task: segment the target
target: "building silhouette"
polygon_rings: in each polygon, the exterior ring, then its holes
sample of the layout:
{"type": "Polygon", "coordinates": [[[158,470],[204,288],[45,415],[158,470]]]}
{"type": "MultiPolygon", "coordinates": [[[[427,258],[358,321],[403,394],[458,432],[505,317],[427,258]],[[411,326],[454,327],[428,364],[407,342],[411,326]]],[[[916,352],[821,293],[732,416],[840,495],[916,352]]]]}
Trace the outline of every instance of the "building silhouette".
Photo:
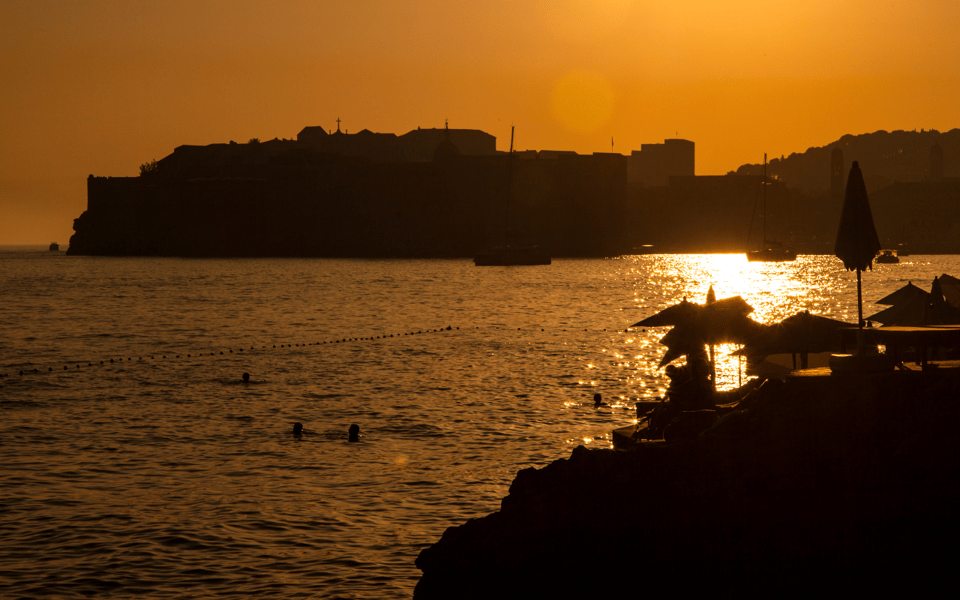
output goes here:
{"type": "MultiPolygon", "coordinates": [[[[627,156],[617,153],[582,154],[559,150],[497,152],[495,136],[474,129],[418,129],[399,136],[362,130],[355,134],[307,126],[292,140],[181,146],[134,177],[89,177],[87,209],[75,221],[69,254],[188,256],[469,257],[500,242],[537,244],[553,256],[608,256],[641,252],[740,252],[747,248],[760,190],[761,165],[746,165],[724,176],[695,176],[694,142],[668,139],[662,144],[645,144],[627,156]]],[[[768,236],[792,246],[799,253],[832,254],[845,180],[844,157],[859,160],[868,187],[878,233],[886,246],[908,245],[914,253],[960,253],[960,129],[945,134],[900,132],[845,136],[833,144],[770,161],[766,222],[768,236]],[[917,147],[927,139],[939,140],[920,152],[917,147]]]]}
{"type": "Polygon", "coordinates": [[[682,139],[667,139],[661,144],[641,144],[641,150],[631,152],[628,169],[628,182],[636,184],[641,184],[647,186],[665,186],[669,184],[669,178],[675,176],[695,176],[695,143],[691,141],[682,139]]]}

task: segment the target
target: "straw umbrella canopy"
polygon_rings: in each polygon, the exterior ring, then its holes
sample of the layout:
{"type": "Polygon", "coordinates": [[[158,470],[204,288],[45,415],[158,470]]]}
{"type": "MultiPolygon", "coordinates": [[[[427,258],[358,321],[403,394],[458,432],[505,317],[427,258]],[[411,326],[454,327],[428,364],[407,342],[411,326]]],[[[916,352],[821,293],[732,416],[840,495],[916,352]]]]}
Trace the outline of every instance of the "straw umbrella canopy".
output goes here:
{"type": "Polygon", "coordinates": [[[840,350],[841,345],[840,330],[853,324],[812,314],[808,311],[803,311],[787,318],[778,323],[764,327],[761,333],[747,342],[740,353],[750,356],[766,356],[774,354],[803,354],[836,351],[840,350]]]}
{"type": "Polygon", "coordinates": [[[878,304],[894,306],[908,302],[919,296],[922,297],[929,297],[929,293],[915,285],[911,281],[905,286],[895,291],[874,303],[878,304]]]}
{"type": "Polygon", "coordinates": [[[876,304],[887,305],[891,307],[880,311],[868,317],[868,320],[881,323],[885,326],[921,326],[926,324],[930,303],[930,293],[908,282],[905,286],[877,301],[876,304]]]}
{"type": "Polygon", "coordinates": [[[685,300],[637,323],[632,327],[647,327],[673,325],[673,329],[660,340],[668,349],[660,364],[660,368],[680,357],[702,352],[705,345],[729,343],[743,343],[758,333],[762,326],[747,316],[754,309],[739,296],[735,296],[714,301],[710,304],[702,305],[685,300]]]}
{"type": "Polygon", "coordinates": [[[947,299],[947,293],[952,294],[952,287],[949,292],[945,291],[945,286],[952,286],[951,276],[946,275],[934,279],[929,293],[911,284],[891,294],[877,303],[893,304],[888,308],[868,317],[872,321],[880,322],[885,326],[922,326],[960,323],[960,309],[955,308],[947,299]]]}
{"type": "Polygon", "coordinates": [[[920,289],[921,293],[908,298],[904,295],[903,299],[889,307],[868,317],[870,321],[881,323],[885,326],[922,326],[928,324],[931,310],[930,294],[920,289]]]}
{"type": "Polygon", "coordinates": [[[862,293],[861,272],[867,268],[872,269],[872,262],[881,249],[880,243],[874,224],[864,181],[858,162],[854,160],[848,177],[843,206],[835,244],[835,253],[843,262],[845,269],[857,271],[858,324],[861,331],[863,326],[862,293]]]}
{"type": "Polygon", "coordinates": [[[691,322],[695,318],[702,306],[696,303],[690,302],[685,298],[679,303],[671,306],[633,325],[632,327],[644,327],[675,326],[691,322]]]}
{"type": "Polygon", "coordinates": [[[805,369],[808,354],[813,353],[839,351],[841,347],[840,330],[851,326],[852,324],[812,314],[804,310],[777,323],[765,326],[759,334],[748,340],[744,347],[732,354],[749,356],[752,362],[774,354],[792,354],[796,363],[796,355],[800,354],[801,364],[805,369]]]}

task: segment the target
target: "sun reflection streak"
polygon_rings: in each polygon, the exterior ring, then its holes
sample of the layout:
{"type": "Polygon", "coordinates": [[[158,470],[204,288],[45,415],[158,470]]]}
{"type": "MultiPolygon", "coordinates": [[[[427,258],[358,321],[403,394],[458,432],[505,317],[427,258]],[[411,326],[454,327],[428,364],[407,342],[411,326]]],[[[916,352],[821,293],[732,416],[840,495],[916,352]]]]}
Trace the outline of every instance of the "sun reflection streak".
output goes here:
{"type": "MultiPolygon", "coordinates": [[[[622,257],[623,267],[620,276],[633,281],[633,303],[637,309],[633,323],[685,299],[703,304],[711,284],[718,299],[739,295],[755,309],[748,317],[760,323],[774,323],[805,310],[812,313],[852,322],[855,318],[855,294],[850,294],[851,281],[839,262],[816,256],[800,256],[794,262],[774,263],[749,262],[744,254],[712,254],[708,255],[654,255],[622,257]]],[[[643,331],[630,329],[627,341],[635,363],[621,365],[621,369],[633,371],[626,377],[634,387],[641,388],[644,381],[660,384],[656,391],[662,394],[667,380],[658,365],[666,349],[658,342],[669,330],[669,326],[643,331]]],[[[745,362],[731,355],[739,346],[728,344],[716,347],[718,389],[730,389],[747,380],[745,362]]]]}

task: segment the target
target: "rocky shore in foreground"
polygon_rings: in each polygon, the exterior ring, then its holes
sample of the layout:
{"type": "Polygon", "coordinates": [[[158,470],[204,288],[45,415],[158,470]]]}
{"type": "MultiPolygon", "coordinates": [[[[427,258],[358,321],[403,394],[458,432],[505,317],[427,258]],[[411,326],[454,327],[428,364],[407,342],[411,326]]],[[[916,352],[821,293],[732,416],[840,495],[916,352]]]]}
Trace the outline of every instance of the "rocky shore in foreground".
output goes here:
{"type": "Polygon", "coordinates": [[[785,383],[770,382],[694,440],[646,443],[628,451],[575,449],[570,458],[519,472],[498,512],[447,530],[436,544],[423,550],[415,563],[423,572],[414,598],[487,598],[519,595],[571,597],[575,594],[703,593],[723,597],[814,594],[830,597],[849,592],[931,592],[952,581],[960,525],[960,367],[946,364],[934,371],[792,377],[785,383]]]}

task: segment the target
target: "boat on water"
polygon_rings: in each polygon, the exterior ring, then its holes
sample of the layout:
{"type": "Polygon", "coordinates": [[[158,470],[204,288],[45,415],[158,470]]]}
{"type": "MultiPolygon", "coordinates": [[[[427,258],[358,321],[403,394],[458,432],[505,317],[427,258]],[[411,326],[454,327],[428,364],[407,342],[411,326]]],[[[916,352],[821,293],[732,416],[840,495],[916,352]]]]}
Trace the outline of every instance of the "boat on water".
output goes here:
{"type": "Polygon", "coordinates": [[[762,249],[749,251],[747,253],[748,262],[777,262],[794,261],[797,256],[796,252],[788,248],[778,248],[769,246],[762,249]]]}
{"type": "Polygon", "coordinates": [[[511,237],[509,226],[509,206],[512,183],[514,127],[511,127],[511,138],[509,154],[507,192],[505,206],[505,223],[504,228],[506,243],[501,246],[496,246],[475,256],[474,261],[475,266],[513,266],[536,265],[551,265],[551,257],[536,245],[510,244],[511,237]]]}
{"type": "Polygon", "coordinates": [[[879,264],[892,264],[899,263],[900,261],[897,251],[892,249],[882,249],[880,255],[876,257],[875,262],[879,264]]]}
{"type": "Polygon", "coordinates": [[[49,245],[49,251],[52,252],[59,252],[59,244],[55,242],[54,242],[49,245]]]}
{"type": "Polygon", "coordinates": [[[796,252],[791,248],[785,246],[780,242],[767,239],[766,230],[767,205],[766,190],[768,184],[766,175],[767,155],[764,153],[763,174],[761,183],[763,191],[763,220],[762,243],[761,248],[754,250],[750,250],[745,253],[749,262],[781,262],[794,261],[797,256],[796,252]]]}
{"type": "Polygon", "coordinates": [[[510,245],[492,248],[489,252],[480,253],[474,257],[475,266],[510,266],[533,265],[551,265],[551,257],[536,246],[515,246],[510,245]]]}

